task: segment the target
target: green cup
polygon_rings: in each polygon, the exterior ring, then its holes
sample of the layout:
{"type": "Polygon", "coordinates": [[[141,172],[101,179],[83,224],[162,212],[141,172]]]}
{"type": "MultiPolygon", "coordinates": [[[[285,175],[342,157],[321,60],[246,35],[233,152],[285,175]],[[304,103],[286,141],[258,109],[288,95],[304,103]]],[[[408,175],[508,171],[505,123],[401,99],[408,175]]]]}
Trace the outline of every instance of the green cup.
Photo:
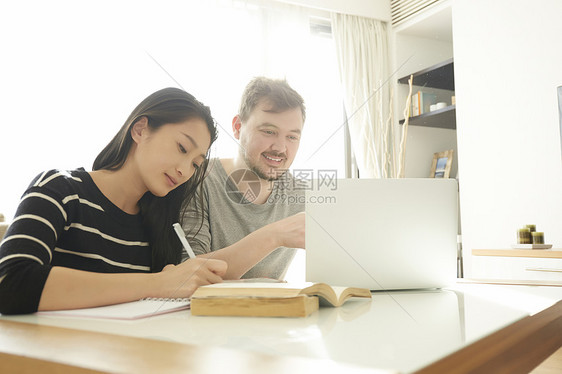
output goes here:
{"type": "Polygon", "coordinates": [[[526,227],[527,228],[522,228],[517,230],[517,244],[531,244],[531,234],[530,229],[526,227]]]}
{"type": "Polygon", "coordinates": [[[543,244],[545,243],[544,238],[544,232],[531,232],[532,245],[533,244],[543,244]]]}

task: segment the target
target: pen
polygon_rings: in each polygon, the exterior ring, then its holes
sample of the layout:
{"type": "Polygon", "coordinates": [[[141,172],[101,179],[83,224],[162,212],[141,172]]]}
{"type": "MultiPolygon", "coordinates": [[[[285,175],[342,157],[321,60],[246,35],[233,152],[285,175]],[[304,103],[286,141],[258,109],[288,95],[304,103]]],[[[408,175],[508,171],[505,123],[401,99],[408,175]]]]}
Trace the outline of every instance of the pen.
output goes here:
{"type": "Polygon", "coordinates": [[[196,257],[191,247],[185,237],[185,234],[179,223],[174,223],[173,226],[174,229],[182,244],[184,249],[187,253],[189,257],[189,258],[193,259],[196,257]]]}

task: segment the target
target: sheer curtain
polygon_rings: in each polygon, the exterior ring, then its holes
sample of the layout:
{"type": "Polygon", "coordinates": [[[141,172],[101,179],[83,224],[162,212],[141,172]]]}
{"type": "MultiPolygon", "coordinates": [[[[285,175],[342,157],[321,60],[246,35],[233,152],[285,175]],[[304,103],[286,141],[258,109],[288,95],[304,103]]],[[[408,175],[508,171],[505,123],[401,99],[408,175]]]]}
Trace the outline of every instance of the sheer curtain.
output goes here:
{"type": "Polygon", "coordinates": [[[396,177],[395,165],[394,134],[392,121],[390,117],[391,93],[389,81],[388,40],[386,23],[377,20],[355,16],[332,13],[332,32],[336,47],[340,74],[344,95],[344,100],[352,146],[359,170],[360,177],[375,178],[396,177]]]}
{"type": "MultiPolygon", "coordinates": [[[[342,98],[335,49],[331,38],[311,33],[311,15],[317,13],[308,8],[269,0],[249,0],[244,2],[233,2],[235,7],[246,14],[252,30],[242,42],[244,52],[235,57],[244,63],[250,59],[260,63],[253,70],[254,75],[260,74],[277,78],[286,78],[291,86],[303,96],[307,110],[307,115],[298,153],[291,168],[294,174],[304,179],[317,177],[319,170],[334,172],[342,178],[345,170],[342,98]]],[[[216,152],[224,157],[232,156],[234,149],[230,148],[225,152],[224,147],[216,152]]],[[[222,136],[223,142],[228,136],[222,136]]],[[[228,145],[232,147],[232,142],[228,141],[228,145]]],[[[249,78],[245,77],[244,85],[249,78]]],[[[330,17],[327,12],[324,17],[330,17]]]]}

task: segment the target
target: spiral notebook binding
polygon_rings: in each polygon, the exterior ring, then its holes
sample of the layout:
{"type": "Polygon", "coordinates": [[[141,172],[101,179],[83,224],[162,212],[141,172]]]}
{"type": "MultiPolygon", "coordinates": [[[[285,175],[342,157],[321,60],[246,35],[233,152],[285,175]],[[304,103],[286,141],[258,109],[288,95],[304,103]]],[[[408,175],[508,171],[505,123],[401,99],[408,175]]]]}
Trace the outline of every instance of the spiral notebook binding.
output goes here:
{"type": "Polygon", "coordinates": [[[189,301],[189,298],[161,298],[147,297],[140,300],[143,301],[152,301],[171,302],[185,302],[189,301]]]}

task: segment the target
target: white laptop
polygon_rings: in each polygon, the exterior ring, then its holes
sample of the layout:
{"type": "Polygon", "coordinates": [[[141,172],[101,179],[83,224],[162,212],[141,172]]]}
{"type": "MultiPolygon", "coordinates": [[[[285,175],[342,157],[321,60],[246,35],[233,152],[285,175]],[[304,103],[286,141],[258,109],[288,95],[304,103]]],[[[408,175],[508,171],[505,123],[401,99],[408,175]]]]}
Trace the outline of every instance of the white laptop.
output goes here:
{"type": "Polygon", "coordinates": [[[373,290],[389,290],[439,288],[455,283],[456,277],[457,239],[458,223],[458,188],[456,179],[340,179],[323,183],[319,180],[314,180],[314,185],[306,191],[306,281],[323,282],[333,285],[361,287],[373,290]]]}

